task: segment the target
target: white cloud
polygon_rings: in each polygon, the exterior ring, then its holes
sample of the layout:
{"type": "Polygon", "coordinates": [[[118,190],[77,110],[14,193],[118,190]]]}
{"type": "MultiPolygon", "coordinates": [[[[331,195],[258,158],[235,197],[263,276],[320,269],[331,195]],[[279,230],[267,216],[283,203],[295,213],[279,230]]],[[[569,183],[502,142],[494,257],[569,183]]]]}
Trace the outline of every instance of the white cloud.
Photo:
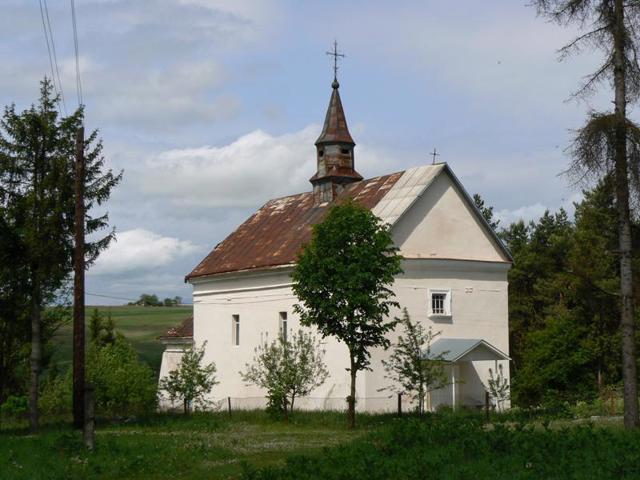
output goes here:
{"type": "Polygon", "coordinates": [[[100,275],[117,275],[132,272],[138,273],[164,267],[179,259],[197,252],[201,249],[189,241],[160,235],[145,229],[133,229],[117,234],[117,239],[98,259],[94,267],[90,270],[91,274],[100,275]]]}
{"type": "MultiPolygon", "coordinates": [[[[207,146],[166,151],[148,160],[143,170],[130,174],[138,176],[135,181],[146,195],[168,199],[173,205],[187,209],[191,207],[253,207],[275,197],[288,195],[311,190],[308,180],[316,170],[314,142],[320,131],[319,125],[311,125],[298,132],[273,136],[261,130],[257,130],[242,136],[230,144],[219,147],[207,146]]],[[[380,170],[383,155],[370,149],[357,147],[356,154],[357,167],[365,174],[380,170]]]]}
{"type": "Polygon", "coordinates": [[[568,199],[563,199],[560,205],[554,206],[546,206],[539,202],[534,204],[520,207],[512,210],[506,209],[502,209],[495,212],[495,217],[501,222],[501,226],[506,227],[512,223],[522,220],[526,222],[538,220],[548,210],[553,214],[561,208],[565,209],[571,218],[574,212],[574,203],[580,202],[583,197],[581,193],[574,193],[568,199]]]}

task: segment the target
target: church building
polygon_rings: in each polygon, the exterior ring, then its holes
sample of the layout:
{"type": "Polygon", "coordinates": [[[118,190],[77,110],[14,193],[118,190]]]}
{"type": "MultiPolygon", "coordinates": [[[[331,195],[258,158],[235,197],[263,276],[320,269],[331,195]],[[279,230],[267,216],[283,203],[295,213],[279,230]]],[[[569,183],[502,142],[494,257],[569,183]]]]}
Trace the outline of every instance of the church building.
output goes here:
{"type": "MultiPolygon", "coordinates": [[[[349,131],[340,96],[338,81],[334,78],[323,130],[316,142],[316,172],[311,171],[312,162],[309,158],[311,191],[269,200],[206,256],[185,278],[193,287],[193,316],[160,338],[165,345],[160,378],[176,367],[184,348],[206,344],[205,363],[216,362],[218,383],[211,393],[211,400],[231,400],[234,408],[262,408],[266,405],[265,391],[244,383],[239,373],[254,358],[254,350],[260,343],[300,329],[290,275],[301,247],[311,239],[312,226],[321,221],[331,206],[342,199],[350,198],[369,209],[391,227],[392,237],[402,256],[403,273],[397,276],[392,288],[401,307],[407,309],[412,319],[440,334],[430,350],[444,354],[450,385],[430,393],[426,406],[433,410],[440,405],[461,406],[479,406],[484,404],[490,370],[500,370],[509,379],[508,310],[508,289],[507,274],[512,262],[510,254],[476,208],[468,193],[446,163],[416,166],[407,170],[366,179],[356,170],[354,141],[349,131]]],[[[310,397],[296,400],[297,409],[345,409],[350,382],[348,349],[332,337],[322,340],[329,377],[310,397]]],[[[357,381],[357,409],[361,411],[384,411],[396,408],[397,399],[381,389],[389,385],[381,362],[392,353],[378,348],[372,352],[371,371],[358,372],[357,381]]],[[[389,334],[391,342],[395,342],[400,331],[389,334]]],[[[160,407],[170,408],[165,398],[160,407]]],[[[406,410],[412,400],[405,396],[406,410]]],[[[401,316],[399,309],[392,316],[401,316]]]]}

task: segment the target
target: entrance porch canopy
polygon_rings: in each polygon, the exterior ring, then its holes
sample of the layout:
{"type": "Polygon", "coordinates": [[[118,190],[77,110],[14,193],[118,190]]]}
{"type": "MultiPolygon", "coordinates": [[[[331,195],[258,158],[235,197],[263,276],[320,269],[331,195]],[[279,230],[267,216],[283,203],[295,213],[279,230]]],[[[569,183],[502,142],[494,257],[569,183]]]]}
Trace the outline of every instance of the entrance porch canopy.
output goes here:
{"type": "Polygon", "coordinates": [[[485,340],[481,339],[447,338],[440,338],[431,345],[429,352],[424,352],[425,358],[432,359],[440,359],[448,363],[453,363],[470,361],[503,360],[511,360],[508,356],[485,340]]]}
{"type": "Polygon", "coordinates": [[[433,343],[428,351],[423,352],[425,359],[439,359],[451,365],[451,376],[450,380],[452,397],[452,406],[455,410],[457,406],[457,384],[461,381],[456,376],[457,364],[463,362],[486,361],[495,361],[497,372],[497,362],[501,360],[510,360],[509,356],[483,339],[445,338],[440,338],[433,343]]]}

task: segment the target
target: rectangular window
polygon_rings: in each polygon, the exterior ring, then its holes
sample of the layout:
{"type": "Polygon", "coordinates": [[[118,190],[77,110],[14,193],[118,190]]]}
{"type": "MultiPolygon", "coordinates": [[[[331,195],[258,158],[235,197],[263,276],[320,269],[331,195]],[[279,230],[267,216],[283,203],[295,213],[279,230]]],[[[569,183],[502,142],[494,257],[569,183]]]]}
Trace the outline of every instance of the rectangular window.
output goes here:
{"type": "Polygon", "coordinates": [[[433,293],[431,298],[432,304],[432,313],[438,315],[445,315],[445,306],[446,294],[442,293],[433,293]]]}
{"type": "Polygon", "coordinates": [[[279,315],[279,329],[283,339],[286,343],[288,336],[288,325],[287,312],[280,312],[279,315]]]}
{"type": "Polygon", "coordinates": [[[234,346],[238,346],[240,341],[240,319],[239,315],[235,314],[233,315],[232,316],[232,343],[234,346]]]}
{"type": "Polygon", "coordinates": [[[429,315],[434,316],[446,317],[451,316],[451,290],[440,290],[429,290],[429,315]]]}

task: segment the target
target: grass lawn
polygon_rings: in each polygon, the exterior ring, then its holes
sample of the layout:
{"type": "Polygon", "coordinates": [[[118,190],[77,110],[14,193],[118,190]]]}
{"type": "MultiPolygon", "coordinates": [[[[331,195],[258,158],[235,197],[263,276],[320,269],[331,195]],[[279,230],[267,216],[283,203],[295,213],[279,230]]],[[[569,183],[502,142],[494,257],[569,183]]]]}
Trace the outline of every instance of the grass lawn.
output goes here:
{"type": "MultiPolygon", "coordinates": [[[[105,317],[109,311],[115,322],[116,330],[122,333],[132,344],[142,359],[146,362],[157,372],[160,367],[163,345],[157,340],[158,336],[163,334],[170,328],[176,325],[185,318],[192,315],[192,306],[170,307],[115,306],[106,307],[87,307],[86,312],[87,323],[93,310],[97,308],[105,317]]],[[[66,325],[59,330],[54,338],[55,353],[53,359],[63,369],[70,366],[72,355],[72,325],[66,325]]]]}
{"type": "Polygon", "coordinates": [[[145,478],[162,479],[216,479],[241,478],[243,462],[257,468],[284,464],[285,458],[291,455],[315,454],[323,448],[346,443],[392,420],[391,416],[361,416],[361,429],[352,432],[346,428],[345,414],[319,412],[299,413],[288,423],[273,420],[263,412],[251,411],[238,411],[229,417],[227,413],[197,414],[190,417],[164,415],[124,425],[102,426],[96,432],[96,451],[88,454],[81,445],[80,434],[64,426],[49,425],[40,436],[35,437],[16,430],[0,430],[0,479],[6,479],[145,478]]]}
{"type": "Polygon", "coordinates": [[[146,478],[161,479],[210,479],[243,478],[248,480],[271,479],[364,479],[368,480],[409,479],[531,480],[544,479],[640,479],[640,432],[629,432],[609,423],[600,425],[547,426],[509,422],[484,425],[479,414],[442,414],[399,418],[389,415],[359,415],[359,429],[353,431],[347,430],[345,414],[334,412],[297,412],[290,423],[273,420],[261,411],[237,411],[230,418],[227,413],[200,414],[189,417],[161,415],[120,425],[101,426],[96,433],[96,451],[89,453],[82,446],[79,434],[64,426],[49,425],[39,436],[31,436],[18,429],[0,431],[0,478],[15,479],[146,478]]]}

